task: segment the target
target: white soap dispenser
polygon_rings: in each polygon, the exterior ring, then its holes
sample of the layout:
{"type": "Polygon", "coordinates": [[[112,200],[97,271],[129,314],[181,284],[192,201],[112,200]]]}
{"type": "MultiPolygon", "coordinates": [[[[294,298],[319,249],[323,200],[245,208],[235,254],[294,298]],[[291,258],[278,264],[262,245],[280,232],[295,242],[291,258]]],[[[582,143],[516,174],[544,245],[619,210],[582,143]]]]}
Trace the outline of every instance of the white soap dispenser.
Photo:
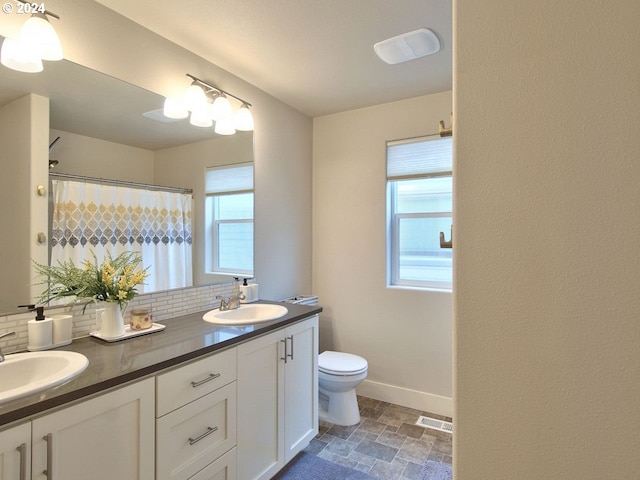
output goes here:
{"type": "Polygon", "coordinates": [[[240,292],[244,295],[244,299],[240,300],[241,303],[250,303],[255,300],[253,300],[252,290],[250,285],[246,282],[250,279],[244,277],[243,282],[243,283],[240,287],[240,292]]]}
{"type": "Polygon", "coordinates": [[[36,315],[35,319],[28,321],[28,342],[27,349],[30,351],[35,351],[46,350],[52,347],[53,327],[53,323],[51,318],[45,318],[44,313],[44,307],[40,306],[32,309],[36,311],[36,315]]]}
{"type": "Polygon", "coordinates": [[[258,291],[258,283],[248,283],[249,280],[252,280],[252,278],[243,278],[243,285],[240,287],[242,292],[245,296],[245,299],[241,302],[246,303],[251,303],[255,302],[259,300],[258,291]]]}

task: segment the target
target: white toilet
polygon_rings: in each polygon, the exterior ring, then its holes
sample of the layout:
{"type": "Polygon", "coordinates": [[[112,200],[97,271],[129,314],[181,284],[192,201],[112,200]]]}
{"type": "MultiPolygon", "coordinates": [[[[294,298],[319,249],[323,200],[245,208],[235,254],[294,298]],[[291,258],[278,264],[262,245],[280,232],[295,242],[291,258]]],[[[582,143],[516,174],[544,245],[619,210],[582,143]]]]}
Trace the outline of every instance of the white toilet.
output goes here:
{"type": "Polygon", "coordinates": [[[355,389],[367,376],[368,362],[363,358],[353,354],[331,351],[325,351],[318,356],[319,398],[319,419],[338,425],[345,426],[357,424],[360,420],[360,416],[355,389]]]}

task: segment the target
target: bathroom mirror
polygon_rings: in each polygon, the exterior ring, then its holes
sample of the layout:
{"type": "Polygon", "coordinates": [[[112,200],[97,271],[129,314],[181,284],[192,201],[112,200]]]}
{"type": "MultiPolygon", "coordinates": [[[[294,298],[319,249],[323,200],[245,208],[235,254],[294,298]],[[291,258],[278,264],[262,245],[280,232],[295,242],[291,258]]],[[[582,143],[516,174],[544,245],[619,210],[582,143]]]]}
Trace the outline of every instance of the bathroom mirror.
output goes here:
{"type": "MultiPolygon", "coordinates": [[[[190,125],[187,120],[167,122],[161,114],[164,100],[162,96],[65,60],[58,62],[47,62],[45,70],[37,74],[20,73],[0,66],[0,110],[17,99],[32,93],[49,99],[50,123],[50,143],[59,137],[50,154],[49,160],[57,162],[51,171],[70,174],[193,189],[194,199],[193,230],[194,234],[193,257],[194,286],[229,280],[229,277],[213,276],[204,272],[204,241],[199,237],[204,227],[204,167],[253,161],[253,132],[241,132],[228,136],[216,135],[212,128],[201,128],[190,125]],[[129,163],[130,168],[109,168],[130,151],[138,152],[129,163]],[[105,153],[96,152],[95,146],[102,143],[110,145],[111,149],[105,153]]],[[[0,313],[16,312],[16,306],[30,298],[27,284],[22,298],[0,299],[0,313]]],[[[5,250],[4,255],[20,254],[19,264],[28,268],[30,258],[17,248],[15,252],[5,250]]],[[[0,220],[3,235],[9,235],[11,228],[3,217],[4,208],[0,208],[0,220]]],[[[11,281],[12,271],[0,267],[0,282],[11,281]]],[[[0,160],[5,171],[3,182],[12,182],[6,176],[5,163],[17,161],[0,153],[0,160]]],[[[29,243],[30,239],[12,238],[11,243],[29,243]]]]}

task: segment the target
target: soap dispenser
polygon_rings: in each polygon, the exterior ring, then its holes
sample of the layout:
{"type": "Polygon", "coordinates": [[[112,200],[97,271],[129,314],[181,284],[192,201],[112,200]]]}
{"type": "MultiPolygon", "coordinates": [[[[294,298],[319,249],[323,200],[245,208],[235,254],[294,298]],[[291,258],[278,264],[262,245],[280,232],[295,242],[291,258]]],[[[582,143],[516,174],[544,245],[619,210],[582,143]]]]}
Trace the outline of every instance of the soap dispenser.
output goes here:
{"type": "Polygon", "coordinates": [[[250,303],[258,301],[258,294],[257,289],[258,285],[255,283],[247,283],[252,278],[244,278],[242,286],[240,286],[240,291],[244,294],[245,298],[244,300],[241,300],[241,303],[250,303]]]}
{"type": "Polygon", "coordinates": [[[28,342],[27,349],[30,351],[38,351],[48,349],[52,347],[53,329],[53,322],[51,318],[45,318],[44,313],[44,306],[36,307],[33,305],[26,305],[30,310],[36,312],[36,315],[34,319],[28,321],[28,342]]]}
{"type": "Polygon", "coordinates": [[[250,303],[252,300],[251,288],[248,284],[248,279],[244,277],[243,282],[243,283],[240,287],[240,292],[244,295],[244,299],[239,300],[242,303],[250,303]]]}

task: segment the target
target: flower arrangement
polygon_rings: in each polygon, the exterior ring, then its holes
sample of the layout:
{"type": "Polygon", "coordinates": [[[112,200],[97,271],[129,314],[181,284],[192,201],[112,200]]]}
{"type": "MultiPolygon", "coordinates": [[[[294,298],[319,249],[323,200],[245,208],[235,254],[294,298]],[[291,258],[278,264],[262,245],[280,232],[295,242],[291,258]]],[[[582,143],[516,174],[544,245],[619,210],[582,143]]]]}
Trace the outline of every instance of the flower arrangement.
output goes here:
{"type": "Polygon", "coordinates": [[[61,261],[55,266],[44,265],[34,262],[36,272],[43,277],[43,281],[37,284],[48,285],[38,299],[38,303],[45,303],[69,297],[71,306],[82,299],[90,299],[96,303],[100,301],[116,302],[123,311],[128,302],[137,294],[136,286],[142,284],[148,275],[146,269],[138,268],[142,260],[140,254],[135,252],[123,252],[114,259],[109,252],[100,266],[95,255],[92,251],[93,260],[84,260],[82,268],[77,267],[71,260],[61,261]]]}

